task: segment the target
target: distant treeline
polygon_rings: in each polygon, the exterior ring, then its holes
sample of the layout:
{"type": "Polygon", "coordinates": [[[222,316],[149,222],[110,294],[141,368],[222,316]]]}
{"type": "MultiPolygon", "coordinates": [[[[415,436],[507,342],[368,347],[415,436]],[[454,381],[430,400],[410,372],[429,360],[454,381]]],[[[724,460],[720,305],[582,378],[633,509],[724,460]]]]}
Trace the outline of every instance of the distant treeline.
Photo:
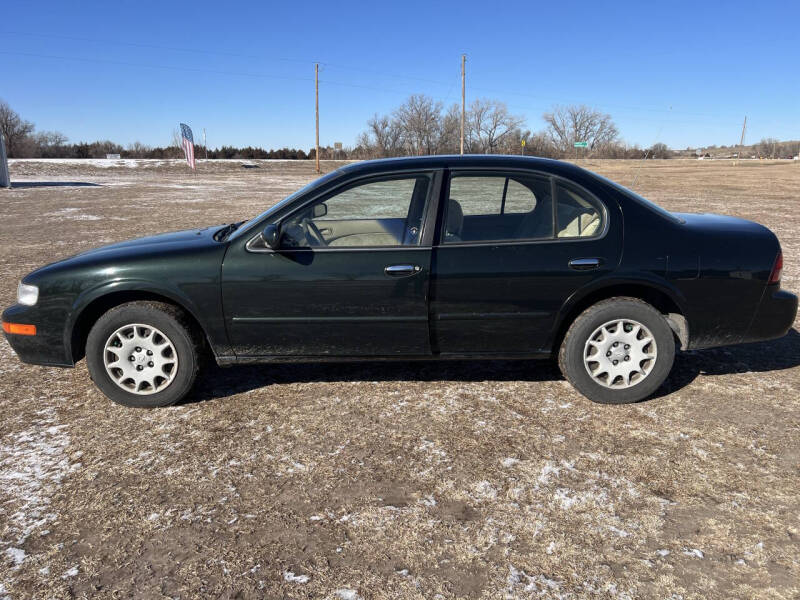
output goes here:
{"type": "MultiPolygon", "coordinates": [[[[119,154],[121,158],[158,159],[183,158],[183,149],[175,146],[151,147],[138,142],[125,147],[110,141],[83,142],[72,144],[64,143],[40,143],[38,139],[31,139],[17,149],[13,156],[19,158],[105,158],[109,154],[119,154]]],[[[195,156],[199,159],[207,158],[212,159],[295,159],[304,160],[310,157],[303,149],[286,148],[265,150],[259,147],[238,148],[230,146],[206,150],[203,145],[195,145],[195,156]]]]}
{"type": "MultiPolygon", "coordinates": [[[[525,117],[510,113],[505,104],[497,100],[477,99],[469,105],[464,117],[464,153],[517,154],[554,158],[666,159],[676,157],[705,157],[790,158],[800,153],[800,142],[765,138],[752,146],[712,146],[701,149],[675,150],[660,142],[646,148],[624,143],[611,116],[583,105],[557,106],[541,116],[546,128],[535,133],[525,128],[525,117]]],[[[389,115],[375,115],[368,120],[366,130],[358,136],[356,146],[337,149],[328,146],[320,147],[320,159],[362,159],[433,154],[458,154],[461,150],[461,108],[455,104],[445,110],[443,104],[425,95],[412,95],[389,115]]],[[[9,158],[104,158],[109,154],[119,154],[121,158],[158,159],[183,158],[181,139],[177,129],[173,130],[170,145],[155,147],[136,142],[126,147],[108,140],[102,141],[71,143],[59,132],[37,132],[33,123],[25,120],[0,99],[0,132],[5,136],[9,158]]],[[[195,156],[199,159],[315,159],[315,149],[244,147],[224,146],[212,149],[195,144],[195,156]]]]}

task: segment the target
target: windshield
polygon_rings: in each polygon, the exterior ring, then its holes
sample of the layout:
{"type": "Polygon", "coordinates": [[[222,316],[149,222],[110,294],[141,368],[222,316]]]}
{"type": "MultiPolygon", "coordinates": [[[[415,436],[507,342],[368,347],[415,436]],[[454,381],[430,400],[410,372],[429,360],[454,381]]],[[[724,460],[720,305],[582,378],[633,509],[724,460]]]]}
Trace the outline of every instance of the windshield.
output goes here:
{"type": "Polygon", "coordinates": [[[595,173],[593,175],[626,196],[642,204],[651,210],[668,219],[676,223],[683,223],[684,221],[674,214],[668,211],[662,207],[645,198],[629,189],[609,179],[595,173]]]}
{"type": "Polygon", "coordinates": [[[227,239],[233,239],[237,237],[252,224],[260,220],[272,212],[280,209],[288,204],[300,196],[314,189],[323,185],[329,181],[337,177],[341,174],[341,170],[338,169],[321,177],[316,179],[274,205],[255,217],[244,222],[239,225],[236,230],[229,235],[227,239]]]}

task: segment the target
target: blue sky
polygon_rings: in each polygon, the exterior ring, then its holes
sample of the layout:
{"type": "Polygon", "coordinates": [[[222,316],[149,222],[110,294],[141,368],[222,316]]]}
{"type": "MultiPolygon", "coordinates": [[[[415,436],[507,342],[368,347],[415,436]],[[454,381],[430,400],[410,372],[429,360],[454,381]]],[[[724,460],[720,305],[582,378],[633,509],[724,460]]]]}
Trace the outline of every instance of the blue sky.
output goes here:
{"type": "Polygon", "coordinates": [[[460,102],[460,54],[467,53],[467,101],[479,97],[503,99],[514,113],[524,115],[532,131],[544,127],[540,115],[555,104],[584,103],[612,114],[625,141],[647,146],[659,141],[674,147],[737,143],[743,118],[747,114],[749,143],[766,136],[800,140],[800,2],[532,2],[248,2],[45,2],[4,0],[0,25],[0,96],[41,130],[61,130],[71,141],[109,139],[125,144],[138,140],[151,145],[166,145],[179,120],[191,124],[197,139],[205,126],[210,146],[235,145],[313,147],[314,137],[313,62],[320,61],[321,144],[352,144],[371,114],[389,112],[412,93],[425,93],[447,104],[460,102]]]}

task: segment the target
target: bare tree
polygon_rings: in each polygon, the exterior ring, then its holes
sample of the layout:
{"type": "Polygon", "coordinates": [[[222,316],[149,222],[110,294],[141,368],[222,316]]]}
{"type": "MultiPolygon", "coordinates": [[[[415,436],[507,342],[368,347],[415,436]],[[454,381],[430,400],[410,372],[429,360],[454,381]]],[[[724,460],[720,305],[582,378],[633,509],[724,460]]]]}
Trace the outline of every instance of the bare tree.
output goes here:
{"type": "Polygon", "coordinates": [[[398,123],[394,120],[387,116],[379,116],[376,114],[367,122],[368,130],[362,134],[358,141],[358,145],[366,148],[371,155],[377,157],[387,157],[397,155],[400,151],[401,147],[402,133],[398,123]]]}
{"type": "Polygon", "coordinates": [[[762,138],[758,145],[758,152],[759,156],[766,158],[775,158],[778,151],[779,140],[775,138],[762,138]]]}
{"type": "Polygon", "coordinates": [[[662,159],[666,159],[671,157],[671,153],[667,145],[663,143],[656,143],[648,150],[650,158],[662,159]]]}
{"type": "Polygon", "coordinates": [[[547,132],[554,146],[563,154],[570,152],[576,142],[586,141],[590,149],[596,151],[601,150],[617,141],[618,131],[610,115],[601,112],[583,105],[573,105],[565,107],[557,106],[550,112],[544,114],[543,118],[547,124],[547,132]]]}
{"type": "Polygon", "coordinates": [[[132,158],[146,158],[147,154],[153,149],[151,147],[142,143],[138,141],[129,144],[126,151],[126,156],[132,158]]]}
{"type": "Polygon", "coordinates": [[[436,148],[441,127],[441,120],[442,104],[423,94],[414,94],[408,98],[404,104],[395,111],[394,116],[400,128],[402,138],[408,154],[417,155],[432,154],[436,148]]]}
{"type": "Polygon", "coordinates": [[[182,137],[181,132],[179,128],[176,127],[172,129],[171,134],[170,143],[169,147],[173,148],[182,149],[182,137]]]}
{"type": "Polygon", "coordinates": [[[556,157],[558,153],[549,136],[544,132],[537,132],[526,137],[526,142],[525,153],[526,155],[550,158],[556,157]]]}
{"type": "Polygon", "coordinates": [[[459,104],[453,104],[444,115],[441,120],[441,130],[440,128],[438,143],[436,152],[440,154],[457,154],[460,150],[460,116],[461,110],[459,104]]]}
{"type": "Polygon", "coordinates": [[[25,149],[21,152],[31,157],[55,158],[64,154],[67,137],[63,134],[59,132],[47,131],[33,133],[26,137],[22,144],[25,149]]]}
{"type": "Polygon", "coordinates": [[[7,149],[7,153],[9,157],[14,157],[18,155],[24,141],[34,131],[34,124],[28,121],[23,120],[5,101],[0,100],[0,131],[5,137],[7,149]]]}
{"type": "Polygon", "coordinates": [[[497,100],[477,99],[471,104],[467,115],[468,139],[468,147],[470,152],[485,153],[492,153],[496,151],[504,138],[524,124],[524,118],[509,114],[506,104],[497,100]]]}

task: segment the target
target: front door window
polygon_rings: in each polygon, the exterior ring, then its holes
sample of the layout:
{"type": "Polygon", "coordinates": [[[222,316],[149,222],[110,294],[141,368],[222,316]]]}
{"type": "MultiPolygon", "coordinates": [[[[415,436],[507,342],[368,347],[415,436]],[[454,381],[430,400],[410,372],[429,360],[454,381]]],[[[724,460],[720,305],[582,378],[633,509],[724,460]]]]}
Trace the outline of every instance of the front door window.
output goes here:
{"type": "Polygon", "coordinates": [[[281,228],[281,245],[290,248],[332,247],[336,248],[359,247],[391,247],[414,246],[419,244],[425,205],[430,185],[430,177],[425,175],[375,180],[353,185],[305,207],[284,221],[281,228]]]}

